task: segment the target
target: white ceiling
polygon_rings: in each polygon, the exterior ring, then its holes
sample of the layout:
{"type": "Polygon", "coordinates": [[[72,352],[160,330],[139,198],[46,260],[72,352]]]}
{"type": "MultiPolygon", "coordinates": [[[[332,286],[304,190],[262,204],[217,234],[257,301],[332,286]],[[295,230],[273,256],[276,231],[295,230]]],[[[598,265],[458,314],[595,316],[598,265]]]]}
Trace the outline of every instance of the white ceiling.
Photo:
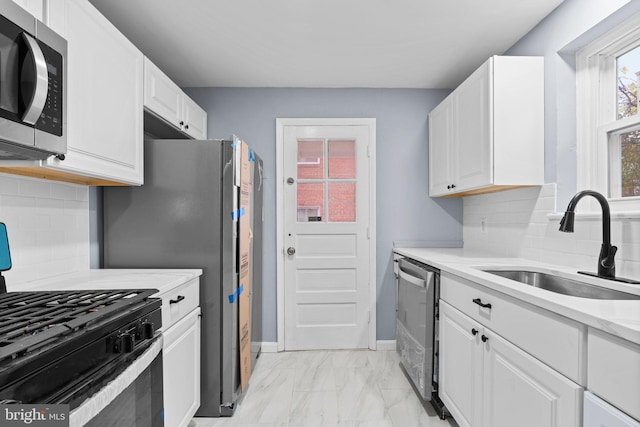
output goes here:
{"type": "Polygon", "coordinates": [[[564,0],[90,0],[93,4],[145,54],[180,86],[249,87],[322,87],[453,88],[491,55],[503,53],[564,0]]]}

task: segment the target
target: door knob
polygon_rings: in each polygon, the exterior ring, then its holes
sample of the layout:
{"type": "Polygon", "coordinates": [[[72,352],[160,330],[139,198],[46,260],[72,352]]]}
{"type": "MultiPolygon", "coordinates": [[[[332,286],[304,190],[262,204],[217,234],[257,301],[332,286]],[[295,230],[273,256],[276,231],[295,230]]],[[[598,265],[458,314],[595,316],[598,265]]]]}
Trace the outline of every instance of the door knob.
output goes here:
{"type": "Polygon", "coordinates": [[[291,247],[290,246],[287,250],[287,254],[291,256],[295,254],[295,248],[291,247]]]}
{"type": "Polygon", "coordinates": [[[290,186],[291,185],[294,183],[294,179],[291,177],[290,176],[287,180],[287,182],[290,186]]]}

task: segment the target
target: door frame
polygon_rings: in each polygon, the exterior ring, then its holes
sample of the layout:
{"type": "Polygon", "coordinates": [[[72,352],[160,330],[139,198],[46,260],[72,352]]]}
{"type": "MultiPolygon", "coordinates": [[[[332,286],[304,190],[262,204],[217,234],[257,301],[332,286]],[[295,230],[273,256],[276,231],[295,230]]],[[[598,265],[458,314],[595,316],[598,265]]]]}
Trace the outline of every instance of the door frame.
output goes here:
{"type": "Polygon", "coordinates": [[[284,260],[285,256],[284,239],[284,163],[284,127],[289,126],[367,126],[369,130],[369,146],[367,152],[369,160],[369,222],[368,226],[369,234],[369,309],[368,346],[372,351],[377,349],[376,322],[377,282],[376,271],[376,155],[376,118],[276,118],[276,212],[277,216],[276,247],[277,268],[276,272],[277,310],[277,351],[284,351],[285,343],[285,329],[284,325],[285,309],[284,260]]]}

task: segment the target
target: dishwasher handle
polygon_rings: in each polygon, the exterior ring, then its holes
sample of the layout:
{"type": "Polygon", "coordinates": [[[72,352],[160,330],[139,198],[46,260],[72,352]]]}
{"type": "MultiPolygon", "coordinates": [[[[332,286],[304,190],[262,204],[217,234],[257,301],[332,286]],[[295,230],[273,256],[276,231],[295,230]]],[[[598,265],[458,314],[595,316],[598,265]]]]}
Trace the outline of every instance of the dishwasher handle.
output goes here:
{"type": "Polygon", "coordinates": [[[425,288],[427,283],[427,281],[420,278],[415,277],[407,273],[400,269],[399,272],[399,278],[418,287],[425,288]]]}

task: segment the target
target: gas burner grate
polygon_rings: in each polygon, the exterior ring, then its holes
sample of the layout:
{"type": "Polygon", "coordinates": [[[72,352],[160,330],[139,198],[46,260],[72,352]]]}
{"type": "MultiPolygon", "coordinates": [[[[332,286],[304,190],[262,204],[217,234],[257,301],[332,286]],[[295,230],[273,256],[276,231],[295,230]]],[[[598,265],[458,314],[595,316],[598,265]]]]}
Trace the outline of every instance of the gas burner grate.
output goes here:
{"type": "Polygon", "coordinates": [[[113,317],[130,307],[135,306],[158,291],[152,290],[89,290],[69,291],[13,292],[0,294],[0,360],[13,359],[60,339],[72,333],[113,317]]]}

